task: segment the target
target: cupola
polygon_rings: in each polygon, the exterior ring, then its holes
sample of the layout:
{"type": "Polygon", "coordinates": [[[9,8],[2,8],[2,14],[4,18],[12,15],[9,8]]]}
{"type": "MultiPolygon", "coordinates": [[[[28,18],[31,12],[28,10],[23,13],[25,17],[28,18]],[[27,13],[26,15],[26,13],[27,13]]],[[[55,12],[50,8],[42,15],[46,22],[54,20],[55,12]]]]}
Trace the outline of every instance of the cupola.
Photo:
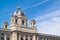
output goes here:
{"type": "Polygon", "coordinates": [[[7,28],[8,27],[8,23],[5,21],[3,24],[3,28],[7,28]]]}
{"type": "Polygon", "coordinates": [[[36,21],[34,19],[30,21],[30,24],[33,29],[36,23],[36,21]]]}

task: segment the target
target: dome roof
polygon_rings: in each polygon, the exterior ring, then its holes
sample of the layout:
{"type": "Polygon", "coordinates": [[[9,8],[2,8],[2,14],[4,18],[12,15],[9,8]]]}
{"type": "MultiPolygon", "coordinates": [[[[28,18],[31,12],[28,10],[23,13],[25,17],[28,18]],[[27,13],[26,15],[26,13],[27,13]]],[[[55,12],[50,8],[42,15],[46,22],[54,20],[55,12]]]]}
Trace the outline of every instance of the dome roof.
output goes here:
{"type": "Polygon", "coordinates": [[[36,22],[33,18],[30,22],[30,23],[34,23],[35,25],[36,22]]]}
{"type": "Polygon", "coordinates": [[[22,11],[21,16],[25,16],[25,15],[22,11]]]}
{"type": "Polygon", "coordinates": [[[35,22],[35,20],[34,19],[30,20],[35,22]]]}
{"type": "Polygon", "coordinates": [[[17,16],[17,17],[21,16],[25,17],[25,14],[21,11],[20,7],[17,7],[17,9],[14,13],[13,16],[17,16]]]}
{"type": "Polygon", "coordinates": [[[8,23],[6,21],[2,24],[4,24],[8,25],[8,23]]]}

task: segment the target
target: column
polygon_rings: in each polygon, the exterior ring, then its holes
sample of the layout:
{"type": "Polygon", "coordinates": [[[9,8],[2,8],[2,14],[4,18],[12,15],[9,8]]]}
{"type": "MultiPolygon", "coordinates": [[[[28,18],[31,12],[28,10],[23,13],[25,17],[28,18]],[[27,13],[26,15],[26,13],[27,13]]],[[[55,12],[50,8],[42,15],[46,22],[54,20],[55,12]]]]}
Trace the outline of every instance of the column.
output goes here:
{"type": "Polygon", "coordinates": [[[13,32],[13,40],[17,40],[17,32],[13,32]]]}
{"type": "Polygon", "coordinates": [[[30,35],[28,35],[28,40],[30,40],[30,35]]]}
{"type": "Polygon", "coordinates": [[[10,39],[11,40],[13,40],[13,36],[11,32],[10,39]]]}
{"type": "Polygon", "coordinates": [[[19,40],[19,33],[17,33],[17,40],[19,40]]]}
{"type": "Polygon", "coordinates": [[[7,36],[6,35],[6,33],[4,39],[6,40],[7,36]]]}
{"type": "Polygon", "coordinates": [[[25,34],[23,38],[25,40],[26,36],[25,38],[25,34]]]}
{"type": "Polygon", "coordinates": [[[36,40],[36,34],[34,34],[33,39],[34,40],[36,40]]]}
{"type": "Polygon", "coordinates": [[[21,35],[19,33],[19,40],[21,40],[21,35]]]}
{"type": "Polygon", "coordinates": [[[37,36],[37,40],[39,40],[38,35],[37,36]]]}

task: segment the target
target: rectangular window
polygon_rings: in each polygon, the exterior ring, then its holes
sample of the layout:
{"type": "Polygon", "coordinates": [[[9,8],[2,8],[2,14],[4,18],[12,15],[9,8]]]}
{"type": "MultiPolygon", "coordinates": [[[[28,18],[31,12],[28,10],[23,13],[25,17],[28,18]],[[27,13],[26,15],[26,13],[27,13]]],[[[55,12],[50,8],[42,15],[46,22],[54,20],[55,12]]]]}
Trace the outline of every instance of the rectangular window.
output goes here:
{"type": "Polygon", "coordinates": [[[4,33],[1,33],[1,35],[4,35],[4,33]]]}
{"type": "Polygon", "coordinates": [[[1,40],[4,40],[4,37],[1,37],[1,40]]]}

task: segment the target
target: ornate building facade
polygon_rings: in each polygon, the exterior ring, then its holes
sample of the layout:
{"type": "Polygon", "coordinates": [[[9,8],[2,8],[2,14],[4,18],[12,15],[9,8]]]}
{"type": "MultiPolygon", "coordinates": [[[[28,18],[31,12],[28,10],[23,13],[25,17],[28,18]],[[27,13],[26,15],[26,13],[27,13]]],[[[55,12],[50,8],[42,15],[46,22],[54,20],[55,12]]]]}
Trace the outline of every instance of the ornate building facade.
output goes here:
{"type": "Polygon", "coordinates": [[[27,27],[27,20],[26,15],[22,12],[20,8],[18,7],[16,11],[11,15],[10,22],[10,27],[8,27],[8,23],[6,22],[3,23],[3,28],[0,28],[0,40],[60,40],[60,36],[53,35],[47,34],[42,34],[37,32],[37,28],[35,27],[36,21],[34,19],[30,21],[30,23],[31,27],[27,27]]]}

